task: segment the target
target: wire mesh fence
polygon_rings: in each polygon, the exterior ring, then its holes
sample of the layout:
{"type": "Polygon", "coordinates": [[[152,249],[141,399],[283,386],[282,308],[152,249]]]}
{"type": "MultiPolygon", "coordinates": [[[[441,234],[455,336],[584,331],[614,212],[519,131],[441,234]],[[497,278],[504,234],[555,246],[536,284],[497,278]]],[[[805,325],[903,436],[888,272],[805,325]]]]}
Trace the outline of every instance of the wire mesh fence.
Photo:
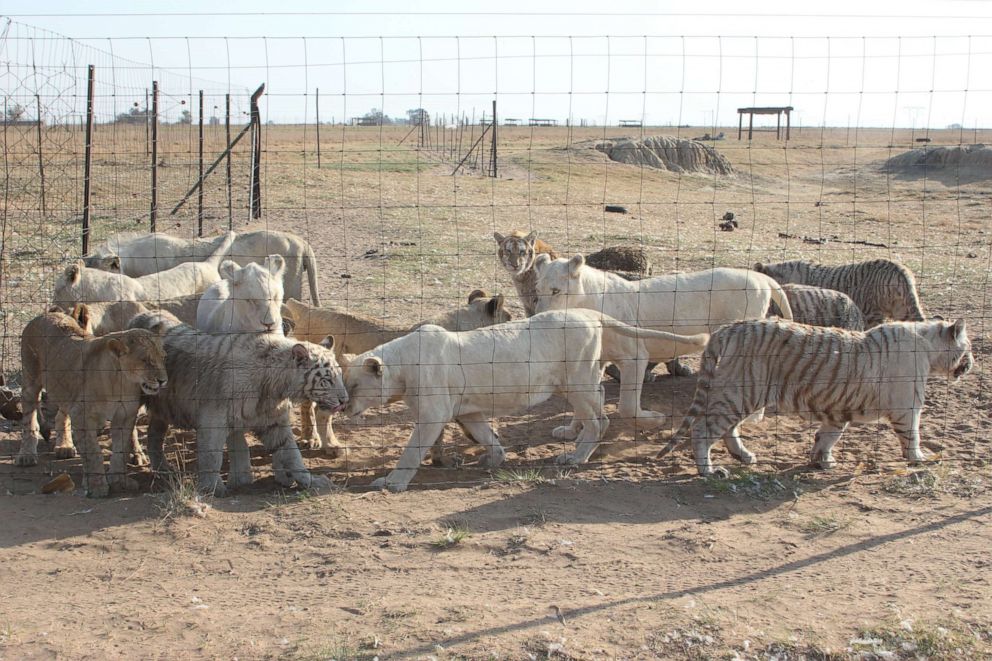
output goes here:
{"type": "MultiPolygon", "coordinates": [[[[336,311],[337,345],[367,348],[450,313],[525,316],[525,305],[493,234],[535,233],[555,255],[567,257],[621,245],[643,257],[630,277],[804,259],[835,265],[875,259],[896,260],[912,270],[926,313],[967,320],[977,366],[954,387],[935,377],[927,387],[922,444],[945,461],[987,461],[990,406],[987,389],[989,279],[992,251],[987,209],[992,163],[984,149],[990,93],[979,75],[992,60],[992,38],[509,37],[76,40],[8,20],[0,37],[0,89],[4,89],[4,190],[0,284],[3,326],[0,362],[8,386],[21,386],[21,332],[54,301],[53,284],[84,250],[120,252],[120,240],[152,229],[190,242],[201,259],[231,230],[288,232],[303,239],[315,255],[312,270],[301,252],[284,255],[295,283],[287,292],[336,311]],[[791,108],[786,132],[772,115],[751,116],[753,131],[734,131],[752,108],[791,108]]],[[[606,414],[613,420],[593,461],[575,469],[554,462],[574,444],[552,430],[567,423],[573,407],[562,396],[497,418],[498,442],[506,451],[501,480],[572,470],[597,478],[652,479],[696,468],[688,456],[652,459],[689,407],[697,379],[667,375],[660,365],[640,396],[644,408],[666,415],[662,430],[635,430],[618,403],[628,387],[606,380],[606,414]]],[[[493,478],[493,438],[469,416],[459,425],[399,403],[370,409],[363,420],[337,421],[337,446],[302,452],[309,471],[359,486],[395,464],[419,414],[440,436],[435,466],[421,470],[418,483],[474,483],[493,478]]],[[[742,428],[763,469],[796,467],[806,463],[816,428],[792,416],[771,416],[742,428]]],[[[79,459],[60,459],[43,445],[37,466],[15,466],[21,427],[8,422],[0,449],[0,479],[11,493],[30,492],[61,471],[81,477],[79,459]]],[[[849,429],[836,454],[842,470],[904,465],[896,436],[883,425],[849,429]]],[[[197,434],[177,429],[165,437],[168,450],[196,471],[197,434]]],[[[717,327],[708,305],[675,323],[648,322],[671,329],[717,327]]],[[[253,441],[250,475],[271,475],[269,454],[253,441]]],[[[308,308],[286,314],[299,338],[320,339],[304,322],[308,308]]],[[[467,372],[472,362],[437,348],[429,359],[467,372]]],[[[541,361],[522,351],[514,370],[537,373],[541,361]]],[[[308,419],[293,413],[293,436],[312,438],[308,419]]],[[[145,467],[127,468],[145,486],[159,478],[145,467]]],[[[240,251],[242,266],[273,251],[240,251]]],[[[598,391],[600,384],[577,381],[568,387],[598,391]]],[[[152,297],[148,307],[180,308],[152,297]]],[[[721,449],[715,463],[736,465],[721,449]]],[[[697,349],[685,361],[698,367],[697,349]]]]}

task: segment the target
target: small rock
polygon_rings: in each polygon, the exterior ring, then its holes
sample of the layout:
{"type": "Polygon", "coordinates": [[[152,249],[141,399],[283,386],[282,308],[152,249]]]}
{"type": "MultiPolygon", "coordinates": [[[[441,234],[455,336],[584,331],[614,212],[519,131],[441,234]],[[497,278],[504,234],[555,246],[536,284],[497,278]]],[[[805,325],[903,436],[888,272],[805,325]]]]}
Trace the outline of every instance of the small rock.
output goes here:
{"type": "Polygon", "coordinates": [[[610,213],[614,213],[627,214],[628,212],[626,208],[622,206],[618,205],[605,205],[605,211],[610,213]]]}
{"type": "Polygon", "coordinates": [[[970,252],[966,254],[967,258],[971,258],[973,259],[978,257],[978,254],[974,252],[970,252]]]}
{"type": "Polygon", "coordinates": [[[735,215],[732,211],[728,211],[723,215],[722,220],[727,221],[731,221],[735,219],[735,215]]]}

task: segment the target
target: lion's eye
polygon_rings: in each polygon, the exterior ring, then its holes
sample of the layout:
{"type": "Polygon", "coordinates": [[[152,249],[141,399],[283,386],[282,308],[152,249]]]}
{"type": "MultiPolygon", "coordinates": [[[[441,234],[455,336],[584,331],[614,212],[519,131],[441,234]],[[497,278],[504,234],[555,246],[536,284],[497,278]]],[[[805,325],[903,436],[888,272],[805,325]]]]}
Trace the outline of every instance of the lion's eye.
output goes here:
{"type": "Polygon", "coordinates": [[[551,294],[554,296],[556,296],[560,294],[561,292],[561,290],[557,288],[552,288],[551,290],[551,294]]]}

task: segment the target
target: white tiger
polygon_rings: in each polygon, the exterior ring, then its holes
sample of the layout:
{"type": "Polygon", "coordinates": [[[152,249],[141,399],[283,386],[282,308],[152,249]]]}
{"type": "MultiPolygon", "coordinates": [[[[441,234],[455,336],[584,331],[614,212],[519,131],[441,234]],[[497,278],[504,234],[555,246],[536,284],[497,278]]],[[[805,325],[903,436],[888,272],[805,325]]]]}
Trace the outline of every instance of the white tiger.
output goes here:
{"type": "Polygon", "coordinates": [[[811,326],[776,320],[762,320],[733,323],[714,332],[703,354],[702,366],[693,402],[680,427],[658,456],[663,456],[683,442],[682,437],[689,432],[686,442],[692,442],[697,467],[701,476],[713,472],[709,449],[722,437],[731,455],[748,465],[757,459],[742,443],[737,428],[748,415],[764,406],[776,406],[779,413],[793,414],[820,423],[810,460],[824,469],[835,466],[832,450],[849,423],[889,421],[901,441],[904,458],[913,463],[925,460],[920,448],[919,427],[928,376],[945,374],[955,380],[972,369],[973,359],[964,321],[891,322],[863,332],[811,326]]]}
{"type": "MultiPolygon", "coordinates": [[[[279,485],[290,486],[295,483],[304,488],[328,488],[331,482],[323,476],[313,476],[306,470],[290,424],[291,404],[309,400],[330,411],[340,410],[349,400],[332,347],[334,339],[329,337],[320,345],[292,340],[276,334],[244,334],[212,335],[201,332],[181,323],[169,313],[154,312],[139,315],[132,320],[131,327],[147,329],[162,335],[170,384],[165,397],[149,397],[145,402],[149,412],[148,449],[153,469],[167,468],[163,452],[163,440],[169,425],[195,429],[197,434],[198,487],[204,492],[222,496],[226,490],[220,476],[225,440],[248,431],[254,432],[272,455],[273,474],[279,485]]],[[[238,453],[234,453],[227,486],[244,486],[252,481],[251,468],[238,453]]]]}
{"type": "Polygon", "coordinates": [[[926,318],[916,289],[915,278],[911,270],[902,264],[885,258],[836,266],[821,265],[802,260],[795,260],[771,264],[755,263],[754,270],[769,276],[781,284],[789,283],[807,285],[840,291],[849,296],[865,316],[867,328],[887,320],[902,321],[921,321],[926,318]]]}
{"type": "MultiPolygon", "coordinates": [[[[798,323],[855,330],[864,330],[866,326],[864,315],[851,298],[842,292],[818,287],[788,283],[781,286],[788,298],[794,321],[798,323]]],[[[776,305],[772,303],[768,314],[782,316],[776,305]]]]}

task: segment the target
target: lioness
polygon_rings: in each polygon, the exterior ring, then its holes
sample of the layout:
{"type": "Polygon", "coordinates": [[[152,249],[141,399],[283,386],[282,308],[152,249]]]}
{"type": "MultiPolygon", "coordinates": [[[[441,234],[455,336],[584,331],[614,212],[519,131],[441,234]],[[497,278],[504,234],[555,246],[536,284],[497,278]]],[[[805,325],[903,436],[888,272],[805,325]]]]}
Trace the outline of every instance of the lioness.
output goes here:
{"type": "MultiPolygon", "coordinates": [[[[37,465],[37,446],[40,435],[36,411],[39,404],[42,388],[47,391],[49,402],[69,417],[73,430],[80,442],[86,490],[90,496],[107,496],[111,485],[130,488],[134,484],[125,476],[125,462],[142,394],[155,395],[166,385],[167,378],[162,340],[147,330],[131,330],[113,333],[97,338],[88,333],[72,316],[59,312],[50,312],[34,319],[25,327],[21,337],[21,353],[23,380],[22,391],[24,426],[21,447],[16,459],[18,466],[37,465]],[[108,418],[111,422],[112,448],[109,483],[104,472],[103,459],[97,436],[108,418]]],[[[80,316],[86,316],[84,307],[80,316]]]]}
{"type": "MultiPolygon", "coordinates": [[[[487,419],[494,416],[511,414],[546,401],[552,394],[562,394],[574,408],[572,424],[554,429],[555,439],[577,439],[576,451],[559,456],[558,463],[577,464],[585,462],[597,446],[608,422],[602,412],[604,390],[600,383],[605,362],[646,358],[647,345],[662,344],[701,350],[709,335],[682,336],[667,332],[634,328],[591,310],[574,309],[549,312],[487,328],[453,333],[432,324],[357,356],[346,369],[345,380],[350,398],[344,412],[353,417],[368,408],[403,399],[418,418],[398,465],[387,477],[374,481],[373,486],[385,486],[394,491],[404,491],[448,421],[456,420],[475,441],[487,447],[486,465],[499,466],[506,455],[487,419]]],[[[658,413],[640,410],[635,414],[642,417],[662,416],[658,413]]]]}

